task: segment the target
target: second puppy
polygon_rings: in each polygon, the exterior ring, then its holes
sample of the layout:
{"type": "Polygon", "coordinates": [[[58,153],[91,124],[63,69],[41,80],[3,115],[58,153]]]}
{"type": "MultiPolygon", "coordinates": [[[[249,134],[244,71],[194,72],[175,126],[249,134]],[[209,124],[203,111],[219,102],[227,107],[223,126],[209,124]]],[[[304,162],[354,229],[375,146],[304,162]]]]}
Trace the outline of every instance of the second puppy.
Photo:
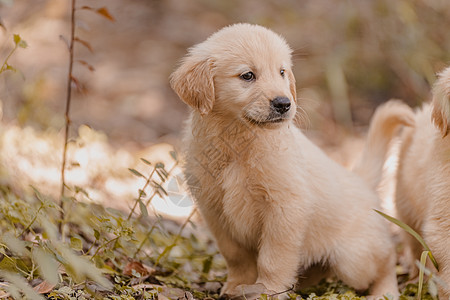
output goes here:
{"type": "MultiPolygon", "coordinates": [[[[396,204],[399,218],[421,234],[431,249],[440,267],[439,275],[446,285],[440,288],[440,299],[446,299],[450,298],[450,137],[449,133],[450,115],[450,66],[440,74],[433,90],[433,99],[431,104],[425,104],[421,110],[417,111],[415,118],[415,126],[411,128],[406,128],[402,137],[402,141],[397,178],[396,204]]],[[[409,234],[404,234],[409,257],[412,277],[418,273],[415,264],[423,250],[421,245],[409,234]]]]}

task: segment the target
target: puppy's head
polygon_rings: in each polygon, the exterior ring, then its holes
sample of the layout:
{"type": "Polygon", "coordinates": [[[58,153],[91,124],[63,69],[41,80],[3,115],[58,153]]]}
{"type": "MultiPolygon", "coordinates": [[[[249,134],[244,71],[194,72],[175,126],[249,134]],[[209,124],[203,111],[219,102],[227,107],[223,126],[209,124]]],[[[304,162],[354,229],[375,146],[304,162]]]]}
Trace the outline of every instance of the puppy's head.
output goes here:
{"type": "Polygon", "coordinates": [[[448,134],[450,130],[449,126],[450,120],[450,66],[443,71],[439,74],[438,79],[434,85],[433,90],[433,98],[432,103],[433,107],[432,118],[435,124],[441,132],[444,138],[448,134]]]}
{"type": "Polygon", "coordinates": [[[277,124],[290,120],[294,117],[296,109],[296,96],[295,79],[291,70],[291,50],[283,38],[271,31],[261,26],[245,24],[237,24],[225,28],[214,34],[205,41],[191,48],[179,67],[171,76],[171,86],[183,101],[203,115],[214,114],[229,118],[239,118],[254,125],[273,127],[277,124]]]}

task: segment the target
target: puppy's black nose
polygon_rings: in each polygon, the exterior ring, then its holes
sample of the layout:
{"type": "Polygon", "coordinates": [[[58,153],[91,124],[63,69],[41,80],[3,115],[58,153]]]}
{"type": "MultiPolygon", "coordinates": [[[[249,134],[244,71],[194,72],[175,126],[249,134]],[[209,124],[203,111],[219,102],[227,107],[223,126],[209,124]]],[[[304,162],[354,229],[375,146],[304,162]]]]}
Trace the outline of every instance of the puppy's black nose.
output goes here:
{"type": "Polygon", "coordinates": [[[282,114],[286,112],[290,109],[291,104],[290,100],[286,97],[277,97],[272,100],[271,101],[271,105],[275,110],[277,112],[281,114],[282,114]]]}

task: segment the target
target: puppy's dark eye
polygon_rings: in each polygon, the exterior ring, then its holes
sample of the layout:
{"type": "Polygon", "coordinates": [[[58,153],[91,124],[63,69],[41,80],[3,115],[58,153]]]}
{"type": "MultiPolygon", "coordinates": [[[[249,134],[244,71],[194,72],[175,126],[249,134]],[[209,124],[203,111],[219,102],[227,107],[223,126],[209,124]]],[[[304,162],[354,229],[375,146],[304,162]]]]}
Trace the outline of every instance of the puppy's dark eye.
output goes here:
{"type": "Polygon", "coordinates": [[[241,73],[240,78],[243,80],[248,81],[252,81],[256,79],[256,78],[253,72],[247,72],[242,74],[241,73]]]}
{"type": "Polygon", "coordinates": [[[281,69],[280,72],[280,74],[284,79],[285,75],[285,69],[281,69]]]}

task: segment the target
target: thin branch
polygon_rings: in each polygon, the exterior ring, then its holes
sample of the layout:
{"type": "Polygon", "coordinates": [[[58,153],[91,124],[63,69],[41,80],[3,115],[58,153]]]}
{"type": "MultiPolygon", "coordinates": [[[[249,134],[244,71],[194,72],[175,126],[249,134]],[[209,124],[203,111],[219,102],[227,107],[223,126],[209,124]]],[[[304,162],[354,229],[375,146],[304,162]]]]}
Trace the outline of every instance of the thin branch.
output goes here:
{"type": "Polygon", "coordinates": [[[29,230],[36,220],[40,212],[44,207],[44,203],[42,203],[40,207],[38,209],[35,215],[28,225],[24,228],[19,236],[21,236],[27,232],[29,230]]]}
{"type": "Polygon", "coordinates": [[[8,65],[8,61],[12,55],[17,49],[18,48],[18,44],[16,44],[15,47],[14,47],[6,58],[1,68],[0,69],[0,73],[4,72],[6,69],[8,65]]]}
{"type": "Polygon", "coordinates": [[[152,171],[148,177],[146,181],[146,182],[141,190],[139,190],[139,194],[126,220],[129,221],[133,214],[136,208],[140,200],[141,202],[142,197],[145,193],[145,190],[150,183],[154,174],[156,171],[156,167],[154,167],[152,171]]]}
{"type": "Polygon", "coordinates": [[[104,248],[111,243],[116,241],[119,240],[120,236],[116,236],[116,237],[110,240],[108,240],[108,241],[101,245],[97,248],[95,253],[94,253],[90,259],[92,261],[94,258],[100,251],[100,250],[104,248]]]}
{"type": "MultiPolygon", "coordinates": [[[[143,204],[147,207],[151,204],[151,203],[153,199],[158,193],[158,189],[154,189],[154,190],[151,196],[147,199],[146,203],[143,204]]],[[[172,167],[167,173],[167,177],[169,177],[177,166],[178,165],[178,161],[175,161],[175,163],[172,167]]],[[[143,216],[141,213],[136,220],[140,221],[143,216]]]]}
{"type": "Polygon", "coordinates": [[[133,256],[133,259],[135,259],[137,255],[141,250],[147,241],[150,237],[153,231],[156,227],[157,221],[155,221],[153,225],[146,235],[145,237],[140,244],[135,252],[133,256]]]}
{"type": "Polygon", "coordinates": [[[74,49],[75,27],[75,6],[76,0],[72,0],[71,15],[71,32],[69,48],[69,56],[70,54],[69,63],[69,67],[67,83],[67,95],[66,99],[65,120],[65,127],[64,142],[62,163],[61,172],[61,195],[60,199],[61,215],[61,219],[60,228],[61,230],[64,217],[63,199],[65,195],[66,182],[65,181],[65,173],[67,157],[67,152],[68,138],[70,126],[71,121],[69,116],[71,100],[72,73],[73,65],[74,49]]]}

